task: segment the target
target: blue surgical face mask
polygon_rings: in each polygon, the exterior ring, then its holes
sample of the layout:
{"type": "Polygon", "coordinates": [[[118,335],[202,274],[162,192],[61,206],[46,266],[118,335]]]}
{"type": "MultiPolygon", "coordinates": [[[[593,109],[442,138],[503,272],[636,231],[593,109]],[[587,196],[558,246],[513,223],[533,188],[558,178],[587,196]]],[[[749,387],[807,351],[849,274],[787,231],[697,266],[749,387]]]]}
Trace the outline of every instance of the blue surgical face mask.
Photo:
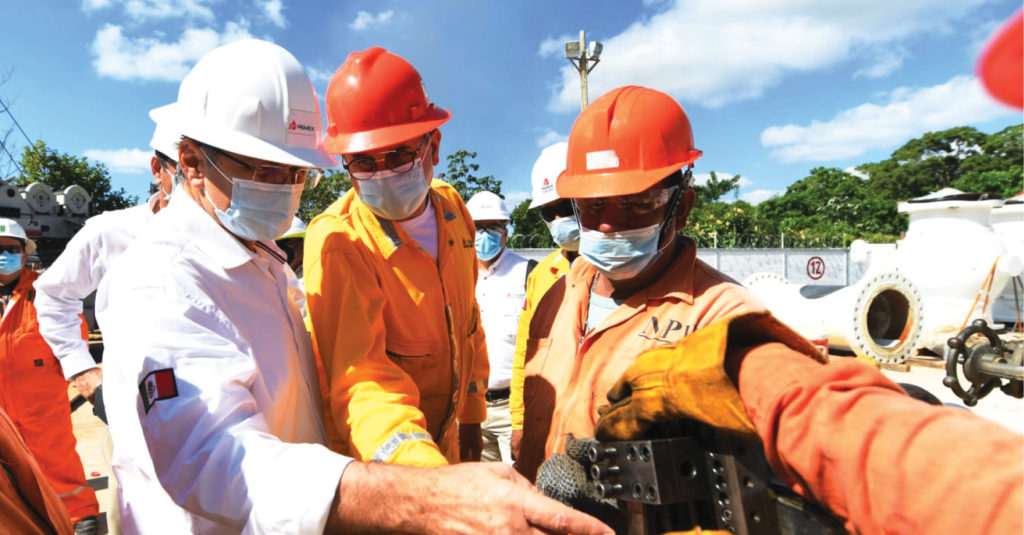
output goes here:
{"type": "Polygon", "coordinates": [[[563,249],[569,251],[576,251],[579,249],[580,233],[580,228],[575,216],[571,217],[562,217],[547,224],[552,237],[556,244],[563,249]]]}
{"type": "Polygon", "coordinates": [[[16,273],[22,269],[22,261],[23,255],[20,253],[10,253],[5,251],[0,254],[0,274],[7,275],[11,275],[16,273]]]}
{"type": "Polygon", "coordinates": [[[428,181],[425,176],[421,158],[416,162],[412,168],[407,171],[399,173],[387,170],[378,170],[376,176],[370,179],[357,180],[359,197],[376,215],[389,220],[403,220],[409,218],[422,205],[429,189],[428,181]]]}
{"type": "Polygon", "coordinates": [[[227,176],[207,157],[213,167],[232,184],[230,204],[226,211],[219,210],[204,188],[204,195],[214,208],[216,216],[226,229],[239,238],[255,241],[274,240],[288,229],[298,207],[304,184],[269,184],[241,178],[227,176]]]}
{"type": "Polygon", "coordinates": [[[489,261],[495,258],[501,252],[502,248],[501,244],[502,238],[502,232],[491,230],[480,229],[476,231],[475,246],[478,258],[483,261],[489,261]]]}
{"type": "Polygon", "coordinates": [[[614,280],[628,279],[643,271],[659,254],[658,245],[661,223],[645,227],[616,232],[605,233],[581,227],[579,246],[579,254],[608,278],[614,280]]]}

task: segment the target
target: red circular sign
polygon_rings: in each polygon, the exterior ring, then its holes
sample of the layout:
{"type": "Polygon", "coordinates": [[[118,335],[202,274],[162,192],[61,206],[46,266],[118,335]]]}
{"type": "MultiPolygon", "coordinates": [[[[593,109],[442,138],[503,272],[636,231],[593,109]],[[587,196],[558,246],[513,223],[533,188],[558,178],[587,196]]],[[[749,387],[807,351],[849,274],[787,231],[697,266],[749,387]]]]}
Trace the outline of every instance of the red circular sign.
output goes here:
{"type": "Polygon", "coordinates": [[[819,280],[825,275],[825,262],[821,257],[813,256],[808,261],[806,267],[807,275],[813,280],[819,280]]]}

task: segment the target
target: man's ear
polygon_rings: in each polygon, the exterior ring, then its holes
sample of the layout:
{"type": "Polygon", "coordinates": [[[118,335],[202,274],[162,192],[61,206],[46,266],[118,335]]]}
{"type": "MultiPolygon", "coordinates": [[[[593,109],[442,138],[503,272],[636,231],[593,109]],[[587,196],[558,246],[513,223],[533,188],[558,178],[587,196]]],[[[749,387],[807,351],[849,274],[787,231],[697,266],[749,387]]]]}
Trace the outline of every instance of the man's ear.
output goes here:
{"type": "Polygon", "coordinates": [[[161,181],[161,175],[162,167],[161,162],[155,155],[151,156],[150,164],[151,172],[153,177],[153,181],[159,185],[161,181]]]}
{"type": "Polygon", "coordinates": [[[197,144],[191,139],[185,138],[181,143],[179,149],[179,164],[186,179],[190,181],[194,187],[200,186],[204,177],[203,171],[200,167],[203,157],[197,144]]]}
{"type": "Polygon", "coordinates": [[[432,161],[434,166],[437,166],[439,163],[439,148],[441,137],[441,133],[439,129],[436,129],[431,132],[430,137],[431,142],[430,147],[432,161]]]}

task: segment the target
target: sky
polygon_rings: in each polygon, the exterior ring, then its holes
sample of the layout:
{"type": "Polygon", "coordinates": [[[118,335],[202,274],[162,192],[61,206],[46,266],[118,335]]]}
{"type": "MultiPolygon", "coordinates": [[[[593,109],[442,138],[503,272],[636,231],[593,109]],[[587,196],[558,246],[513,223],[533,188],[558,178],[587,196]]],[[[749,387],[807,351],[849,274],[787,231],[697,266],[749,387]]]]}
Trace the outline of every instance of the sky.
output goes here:
{"type": "MultiPolygon", "coordinates": [[[[967,124],[989,134],[1022,121],[1022,114],[989,98],[974,76],[975,61],[989,35],[1021,6],[1020,0],[731,0],[398,1],[229,0],[0,0],[0,81],[0,94],[28,136],[58,150],[106,164],[114,186],[144,198],[150,184],[148,143],[154,127],[147,111],[176,100],[178,83],[202,54],[231,40],[252,37],[273,41],[289,50],[304,65],[321,100],[331,75],[351,52],[379,45],[408,59],[421,74],[430,99],[454,115],[442,128],[441,158],[462,148],[476,152],[481,175],[495,175],[511,207],[530,196],[530,170],[543,147],[566,139],[580,108],[579,75],[564,56],[564,43],[580,36],[603,43],[603,52],[588,81],[590,100],[621,85],[642,85],[668,92],[681,103],[691,120],[696,147],[704,151],[694,170],[699,184],[713,171],[723,176],[741,175],[739,198],[755,203],[780,193],[819,165],[843,169],[884,159],[905,142],[925,133],[967,124]]],[[[11,138],[18,155],[27,142],[19,133],[11,138]]],[[[0,112],[0,132],[11,126],[11,117],[0,112]]]]}

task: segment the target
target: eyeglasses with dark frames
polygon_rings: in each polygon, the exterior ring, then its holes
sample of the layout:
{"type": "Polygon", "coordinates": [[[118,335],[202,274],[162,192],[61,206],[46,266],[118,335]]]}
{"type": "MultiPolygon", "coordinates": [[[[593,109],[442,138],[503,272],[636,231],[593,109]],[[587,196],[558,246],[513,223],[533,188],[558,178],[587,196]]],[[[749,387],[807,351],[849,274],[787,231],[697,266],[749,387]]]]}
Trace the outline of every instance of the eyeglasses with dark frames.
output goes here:
{"type": "MultiPolygon", "coordinates": [[[[394,150],[383,153],[384,166],[387,170],[397,173],[402,173],[412,169],[417,158],[430,136],[429,132],[423,136],[420,143],[414,151],[404,147],[400,147],[394,150]]],[[[343,161],[342,165],[353,179],[364,180],[373,178],[379,170],[378,164],[379,156],[375,158],[367,155],[358,156],[347,162],[343,161]]]]}
{"type": "MultiPolygon", "coordinates": [[[[201,143],[200,148],[213,164],[213,160],[205,150],[209,149],[229,159],[253,172],[252,181],[270,184],[304,184],[305,189],[311,189],[316,187],[323,175],[323,170],[319,168],[310,168],[266,165],[254,166],[235,157],[223,150],[201,143]]],[[[223,173],[214,163],[217,170],[223,173]]]]}

